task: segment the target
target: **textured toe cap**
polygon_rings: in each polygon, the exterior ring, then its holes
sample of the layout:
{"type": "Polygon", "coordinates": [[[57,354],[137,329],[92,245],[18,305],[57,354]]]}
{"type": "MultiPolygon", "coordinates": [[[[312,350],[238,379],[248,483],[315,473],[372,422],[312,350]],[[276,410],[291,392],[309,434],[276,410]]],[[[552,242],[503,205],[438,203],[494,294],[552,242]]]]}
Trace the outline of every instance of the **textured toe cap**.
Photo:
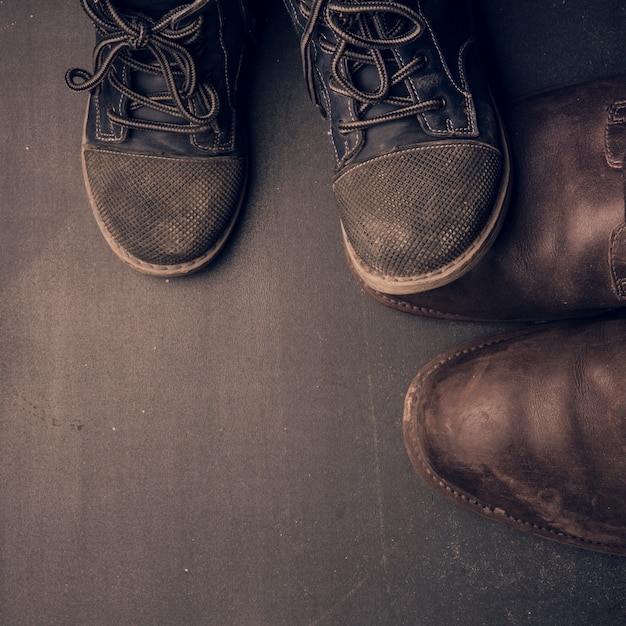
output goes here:
{"type": "Polygon", "coordinates": [[[502,154],[489,146],[474,142],[450,142],[429,144],[386,154],[349,168],[339,175],[334,186],[349,254],[357,272],[366,283],[390,293],[428,289],[451,280],[471,267],[486,250],[495,233],[504,204],[503,189],[508,186],[508,174],[502,154]]]}
{"type": "Polygon", "coordinates": [[[220,249],[231,229],[238,212],[244,185],[245,172],[243,159],[231,157],[194,158],[180,157],[164,157],[91,148],[87,146],[83,151],[85,176],[91,203],[99,225],[112,249],[125,261],[137,269],[150,273],[182,274],[199,268],[211,259],[220,249]]]}

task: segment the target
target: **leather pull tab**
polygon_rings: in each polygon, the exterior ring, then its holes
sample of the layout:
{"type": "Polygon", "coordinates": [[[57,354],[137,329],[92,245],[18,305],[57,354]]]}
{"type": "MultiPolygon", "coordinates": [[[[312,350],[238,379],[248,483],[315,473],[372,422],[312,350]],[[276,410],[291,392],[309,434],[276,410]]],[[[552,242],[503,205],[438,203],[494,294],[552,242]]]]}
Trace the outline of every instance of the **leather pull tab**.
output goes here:
{"type": "Polygon", "coordinates": [[[616,294],[620,300],[626,300],[626,222],[613,230],[611,234],[610,251],[610,259],[613,284],[616,294]]]}
{"type": "Polygon", "coordinates": [[[615,100],[608,109],[608,113],[605,136],[605,155],[607,162],[610,167],[619,169],[623,167],[626,150],[626,100],[615,100]]]}

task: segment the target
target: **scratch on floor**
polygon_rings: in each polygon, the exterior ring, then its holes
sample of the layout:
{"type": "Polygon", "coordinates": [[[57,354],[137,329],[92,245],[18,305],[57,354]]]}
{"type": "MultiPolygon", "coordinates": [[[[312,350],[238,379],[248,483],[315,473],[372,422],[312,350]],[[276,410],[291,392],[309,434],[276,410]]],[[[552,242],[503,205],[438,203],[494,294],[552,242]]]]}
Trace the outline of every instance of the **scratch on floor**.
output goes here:
{"type": "MultiPolygon", "coordinates": [[[[378,516],[378,523],[379,543],[381,551],[381,561],[386,583],[386,589],[389,594],[391,590],[389,585],[388,570],[388,549],[385,537],[385,524],[384,513],[383,492],[381,478],[380,444],[377,419],[374,402],[374,388],[370,355],[366,354],[367,372],[368,400],[369,416],[372,434],[375,469],[375,477],[376,493],[378,516]]],[[[368,329],[366,315],[366,311],[362,300],[362,315],[364,342],[367,351],[368,343],[368,329]]]]}
{"type": "Polygon", "coordinates": [[[365,578],[359,580],[353,587],[338,600],[326,611],[322,615],[315,619],[309,622],[309,626],[315,626],[330,616],[342,605],[347,601],[363,586],[367,579],[365,578]]]}

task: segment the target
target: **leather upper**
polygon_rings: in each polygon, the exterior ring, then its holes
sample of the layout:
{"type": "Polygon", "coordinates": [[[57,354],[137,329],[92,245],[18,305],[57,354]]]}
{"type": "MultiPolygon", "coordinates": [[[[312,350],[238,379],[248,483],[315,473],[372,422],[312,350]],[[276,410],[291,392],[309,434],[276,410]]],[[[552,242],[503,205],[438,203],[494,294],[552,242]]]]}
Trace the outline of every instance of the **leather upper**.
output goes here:
{"type": "MultiPolygon", "coordinates": [[[[236,113],[236,94],[247,30],[247,18],[243,5],[234,0],[212,0],[179,24],[160,32],[156,30],[157,21],[145,16],[125,15],[125,19],[132,30],[122,54],[118,54],[101,83],[92,91],[85,131],[85,139],[88,144],[142,154],[177,156],[211,156],[231,154],[243,150],[243,141],[239,126],[241,122],[236,113]],[[132,99],[118,89],[111,80],[116,80],[129,89],[147,96],[167,92],[166,82],[160,72],[137,71],[125,61],[125,54],[141,63],[152,64],[158,68],[156,56],[145,43],[137,42],[141,32],[151,33],[152,28],[157,35],[145,35],[146,41],[165,52],[172,68],[176,73],[176,85],[184,96],[184,84],[193,72],[197,77],[198,88],[188,99],[183,97],[183,102],[195,115],[206,115],[212,107],[210,93],[216,96],[216,114],[209,128],[203,132],[181,133],[136,130],[116,123],[109,113],[142,120],[182,125],[186,120],[146,107],[133,107],[132,99]],[[174,61],[175,57],[167,45],[184,45],[191,54],[193,69],[186,78],[180,71],[182,66],[174,61]],[[194,21],[199,23],[198,35],[188,41],[178,36],[186,26],[194,21]],[[159,34],[166,43],[165,47],[158,41],[159,34]]],[[[97,44],[110,33],[115,23],[104,13],[102,18],[112,26],[97,29],[97,44]]],[[[104,57],[118,44],[107,44],[103,50],[104,57]]]]}
{"type": "MultiPolygon", "coordinates": [[[[383,4],[385,8],[372,9],[373,3],[354,1],[324,3],[309,50],[312,58],[315,87],[313,95],[326,115],[334,148],[337,168],[406,146],[452,139],[465,140],[472,139],[502,149],[500,131],[490,94],[479,68],[465,0],[397,0],[383,4]],[[381,49],[386,54],[393,54],[394,62],[386,64],[389,77],[407,70],[407,75],[387,90],[363,116],[359,111],[359,100],[337,89],[336,73],[365,93],[378,93],[383,82],[381,74],[372,61],[363,62],[356,70],[350,62],[350,53],[371,54],[371,49],[381,49]],[[387,96],[406,98],[409,105],[434,101],[442,104],[411,116],[347,132],[341,130],[341,124],[386,114],[397,108],[385,102],[387,96]],[[341,21],[339,5],[360,10],[361,25],[341,21]],[[361,36],[365,28],[375,45],[360,45],[349,39],[350,35],[361,36]],[[410,17],[404,19],[400,35],[393,29],[404,8],[411,10],[410,17]],[[397,39],[412,33],[408,41],[382,46],[381,41],[397,39]],[[346,31],[339,36],[328,24],[331,20],[346,31]],[[338,49],[345,50],[344,54],[337,54],[338,49]],[[417,60],[415,70],[410,69],[417,60]]],[[[305,30],[312,1],[284,0],[299,33],[305,30]]]]}

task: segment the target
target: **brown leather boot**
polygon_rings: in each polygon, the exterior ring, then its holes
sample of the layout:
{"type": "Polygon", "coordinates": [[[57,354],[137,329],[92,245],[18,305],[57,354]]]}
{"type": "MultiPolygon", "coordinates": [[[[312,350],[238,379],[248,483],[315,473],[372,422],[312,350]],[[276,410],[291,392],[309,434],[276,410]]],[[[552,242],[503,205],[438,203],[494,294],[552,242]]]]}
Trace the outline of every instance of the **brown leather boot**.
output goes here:
{"type": "Polygon", "coordinates": [[[546,91],[518,102],[510,113],[508,124],[515,173],[512,202],[502,230],[492,249],[474,269],[451,284],[426,292],[399,296],[365,287],[374,298],[387,305],[412,313],[452,319],[477,320],[540,321],[586,316],[622,306],[626,303],[626,225],[624,221],[624,198],[623,159],[626,148],[626,77],[616,77],[546,91]]]}
{"type": "Polygon", "coordinates": [[[414,380],[407,394],[404,418],[404,441],[415,469],[435,491],[463,507],[510,526],[555,541],[587,549],[626,556],[626,369],[626,319],[583,322],[537,327],[448,351],[425,366],[414,380]]]}

